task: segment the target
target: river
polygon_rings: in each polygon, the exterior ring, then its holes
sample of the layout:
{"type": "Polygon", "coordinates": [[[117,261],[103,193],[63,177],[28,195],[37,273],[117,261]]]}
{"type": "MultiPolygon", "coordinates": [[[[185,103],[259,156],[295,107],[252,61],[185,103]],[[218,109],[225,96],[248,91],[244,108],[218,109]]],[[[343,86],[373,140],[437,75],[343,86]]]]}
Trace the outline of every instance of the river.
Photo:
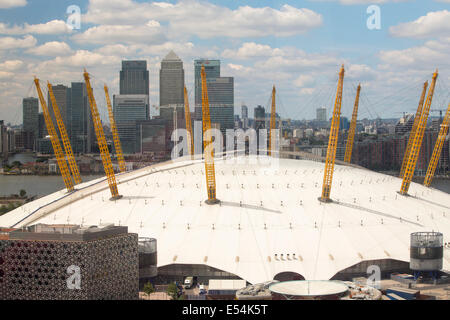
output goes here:
{"type": "MultiPolygon", "coordinates": [[[[19,193],[21,189],[25,190],[29,196],[44,196],[55,192],[64,189],[64,184],[60,176],[10,176],[0,175],[0,196],[6,196],[19,193]]],[[[450,179],[443,179],[437,178],[433,180],[432,186],[435,188],[450,194],[450,179]]],[[[83,183],[101,177],[97,175],[82,176],[83,183]]],[[[424,179],[418,180],[415,179],[417,183],[422,183],[424,179]]]]}
{"type": "MultiPolygon", "coordinates": [[[[48,195],[65,188],[64,183],[61,176],[11,176],[0,175],[0,196],[7,196],[13,194],[18,194],[21,189],[25,190],[29,196],[43,196],[48,195]]],[[[82,176],[82,181],[85,182],[93,180],[101,176],[95,175],[90,175],[88,176],[82,176]]]]}

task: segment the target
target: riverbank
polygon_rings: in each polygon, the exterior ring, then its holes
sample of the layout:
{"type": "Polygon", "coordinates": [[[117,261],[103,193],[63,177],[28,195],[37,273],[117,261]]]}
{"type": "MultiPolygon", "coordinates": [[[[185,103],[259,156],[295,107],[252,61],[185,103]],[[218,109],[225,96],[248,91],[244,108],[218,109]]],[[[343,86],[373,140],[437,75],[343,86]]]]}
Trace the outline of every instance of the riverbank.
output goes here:
{"type": "MultiPolygon", "coordinates": [[[[27,195],[40,197],[48,195],[65,188],[64,183],[61,176],[57,175],[53,176],[48,175],[44,176],[26,175],[0,175],[0,196],[9,196],[15,194],[19,194],[20,190],[25,190],[27,195]]],[[[82,175],[82,181],[85,182],[91,181],[98,178],[103,177],[103,175],[82,175]]]]}

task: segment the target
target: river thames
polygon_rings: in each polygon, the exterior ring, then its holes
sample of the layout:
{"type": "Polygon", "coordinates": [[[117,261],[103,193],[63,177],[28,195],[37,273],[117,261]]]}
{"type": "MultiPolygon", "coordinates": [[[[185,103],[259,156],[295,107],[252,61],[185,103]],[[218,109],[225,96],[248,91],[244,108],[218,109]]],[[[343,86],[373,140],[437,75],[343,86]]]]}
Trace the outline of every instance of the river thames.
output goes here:
{"type": "MultiPolygon", "coordinates": [[[[65,188],[61,176],[8,176],[0,175],[0,196],[6,196],[19,193],[21,189],[25,190],[29,196],[45,196],[65,188]]],[[[450,193],[450,179],[440,178],[435,178],[431,186],[447,193],[450,193]]],[[[36,160],[32,154],[17,154],[10,157],[8,162],[19,161],[23,163],[36,160]]],[[[91,181],[102,176],[99,175],[90,175],[82,177],[83,182],[91,181]]],[[[419,183],[423,183],[423,178],[415,178],[414,181],[419,183]]]]}

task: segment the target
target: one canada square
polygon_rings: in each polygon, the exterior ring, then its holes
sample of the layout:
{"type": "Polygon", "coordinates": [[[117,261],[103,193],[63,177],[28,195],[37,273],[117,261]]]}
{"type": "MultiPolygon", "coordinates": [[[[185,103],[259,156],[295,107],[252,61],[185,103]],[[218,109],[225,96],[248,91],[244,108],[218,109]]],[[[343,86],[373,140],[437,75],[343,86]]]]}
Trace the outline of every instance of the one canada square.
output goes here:
{"type": "Polygon", "coordinates": [[[160,79],[160,107],[178,105],[184,105],[184,74],[183,63],[181,59],[171,50],[161,62],[160,79]]]}

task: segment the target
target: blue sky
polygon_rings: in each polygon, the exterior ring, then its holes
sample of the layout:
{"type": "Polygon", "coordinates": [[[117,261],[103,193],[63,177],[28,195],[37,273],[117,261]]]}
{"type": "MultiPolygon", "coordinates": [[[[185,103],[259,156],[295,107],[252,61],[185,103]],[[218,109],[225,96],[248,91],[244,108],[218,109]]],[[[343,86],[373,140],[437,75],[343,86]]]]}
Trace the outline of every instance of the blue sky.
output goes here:
{"type": "MultiPolygon", "coordinates": [[[[267,105],[272,84],[277,85],[282,118],[314,119],[316,107],[325,106],[331,111],[338,71],[341,64],[345,63],[347,69],[343,111],[344,116],[350,116],[357,82],[362,82],[364,95],[360,117],[395,117],[404,111],[415,111],[422,84],[439,67],[440,73],[434,108],[445,108],[449,101],[448,82],[450,78],[450,0],[405,1],[374,0],[284,1],[250,0],[246,1],[226,0],[205,1],[193,0],[151,2],[147,1],[117,0],[52,1],[48,0],[0,0],[0,118],[15,123],[21,123],[21,98],[35,94],[31,84],[34,73],[43,80],[65,84],[82,80],[82,70],[84,66],[95,76],[98,88],[105,81],[116,94],[118,90],[118,75],[121,59],[144,59],[148,60],[151,76],[151,104],[159,104],[159,62],[172,49],[182,58],[186,72],[186,83],[189,90],[193,89],[193,59],[203,57],[222,60],[222,75],[235,77],[235,103],[237,114],[243,101],[252,110],[258,104],[267,105]],[[83,14],[81,29],[72,31],[65,28],[66,8],[70,5],[79,5],[83,14]],[[381,30],[370,30],[366,27],[367,7],[375,3],[381,8],[381,30]]],[[[102,97],[99,91],[98,98],[101,104],[102,97]]]]}

